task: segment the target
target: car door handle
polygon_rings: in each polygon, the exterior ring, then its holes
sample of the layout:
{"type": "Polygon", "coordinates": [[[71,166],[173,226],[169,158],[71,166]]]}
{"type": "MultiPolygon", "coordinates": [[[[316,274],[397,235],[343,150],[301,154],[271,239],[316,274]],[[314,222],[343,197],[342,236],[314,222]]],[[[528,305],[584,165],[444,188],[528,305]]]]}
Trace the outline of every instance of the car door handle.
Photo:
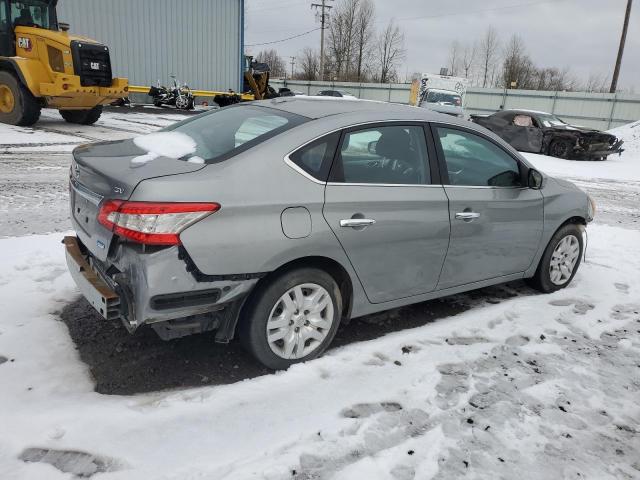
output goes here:
{"type": "Polygon", "coordinates": [[[480,217],[480,213],[474,212],[459,212],[455,214],[455,218],[461,220],[472,220],[480,217]]]}
{"type": "Polygon", "coordinates": [[[340,226],[343,227],[356,228],[369,226],[375,224],[376,220],[372,219],[360,218],[352,218],[350,219],[344,219],[340,220],[340,226]]]}

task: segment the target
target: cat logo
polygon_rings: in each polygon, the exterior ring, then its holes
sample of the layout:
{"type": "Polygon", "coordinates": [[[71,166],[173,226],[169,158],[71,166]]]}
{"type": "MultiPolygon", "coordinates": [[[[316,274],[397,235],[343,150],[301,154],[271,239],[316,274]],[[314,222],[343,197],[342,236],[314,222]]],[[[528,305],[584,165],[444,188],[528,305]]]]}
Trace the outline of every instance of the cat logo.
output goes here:
{"type": "Polygon", "coordinates": [[[100,63],[98,62],[90,62],[90,68],[93,70],[100,70],[100,63]]]}
{"type": "Polygon", "coordinates": [[[32,50],[32,45],[31,40],[30,38],[22,37],[18,37],[17,41],[18,47],[19,48],[23,49],[29,52],[32,50]]]}

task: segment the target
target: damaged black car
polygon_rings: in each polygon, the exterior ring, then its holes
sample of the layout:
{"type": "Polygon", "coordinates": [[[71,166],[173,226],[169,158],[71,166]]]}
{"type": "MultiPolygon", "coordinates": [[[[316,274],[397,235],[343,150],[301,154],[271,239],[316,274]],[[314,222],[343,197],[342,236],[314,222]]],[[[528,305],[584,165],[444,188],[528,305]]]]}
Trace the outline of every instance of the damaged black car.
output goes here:
{"type": "Polygon", "coordinates": [[[526,110],[502,110],[489,116],[479,115],[471,115],[471,120],[492,131],[509,143],[518,151],[544,154],[564,159],[587,160],[605,160],[609,155],[623,152],[622,146],[623,141],[608,133],[589,128],[570,125],[553,114],[526,110]]]}

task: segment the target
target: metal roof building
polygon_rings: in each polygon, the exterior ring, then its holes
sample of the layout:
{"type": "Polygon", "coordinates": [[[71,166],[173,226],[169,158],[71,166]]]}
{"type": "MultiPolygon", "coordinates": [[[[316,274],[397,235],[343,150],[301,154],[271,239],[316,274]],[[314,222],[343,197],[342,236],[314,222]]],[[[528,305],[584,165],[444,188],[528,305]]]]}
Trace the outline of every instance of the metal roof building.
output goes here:
{"type": "Polygon", "coordinates": [[[132,85],[155,85],[158,80],[165,85],[171,83],[170,75],[174,74],[182,82],[195,89],[218,90],[241,90],[243,62],[243,0],[59,0],[58,19],[71,25],[70,33],[87,36],[110,47],[113,76],[127,77],[132,85]]]}

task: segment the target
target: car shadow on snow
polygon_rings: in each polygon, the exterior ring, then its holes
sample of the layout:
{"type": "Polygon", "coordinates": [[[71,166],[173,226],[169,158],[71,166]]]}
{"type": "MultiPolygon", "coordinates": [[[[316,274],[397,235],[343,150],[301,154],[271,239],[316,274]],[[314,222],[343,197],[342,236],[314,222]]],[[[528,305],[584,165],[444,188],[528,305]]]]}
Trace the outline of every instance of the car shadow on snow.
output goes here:
{"type": "MultiPolygon", "coordinates": [[[[67,326],[81,358],[89,367],[95,382],[95,389],[97,393],[125,395],[171,389],[233,383],[242,380],[273,373],[260,365],[235,340],[227,345],[214,343],[212,333],[199,334],[167,342],[161,340],[150,327],[142,327],[133,335],[129,334],[119,321],[107,321],[101,318],[84,299],[80,299],[66,306],[60,313],[60,318],[67,326]]],[[[391,332],[420,326],[487,304],[495,304],[509,298],[534,293],[523,282],[519,281],[425,302],[355,319],[339,329],[331,348],[347,345],[351,343],[374,339],[391,332]]]]}

